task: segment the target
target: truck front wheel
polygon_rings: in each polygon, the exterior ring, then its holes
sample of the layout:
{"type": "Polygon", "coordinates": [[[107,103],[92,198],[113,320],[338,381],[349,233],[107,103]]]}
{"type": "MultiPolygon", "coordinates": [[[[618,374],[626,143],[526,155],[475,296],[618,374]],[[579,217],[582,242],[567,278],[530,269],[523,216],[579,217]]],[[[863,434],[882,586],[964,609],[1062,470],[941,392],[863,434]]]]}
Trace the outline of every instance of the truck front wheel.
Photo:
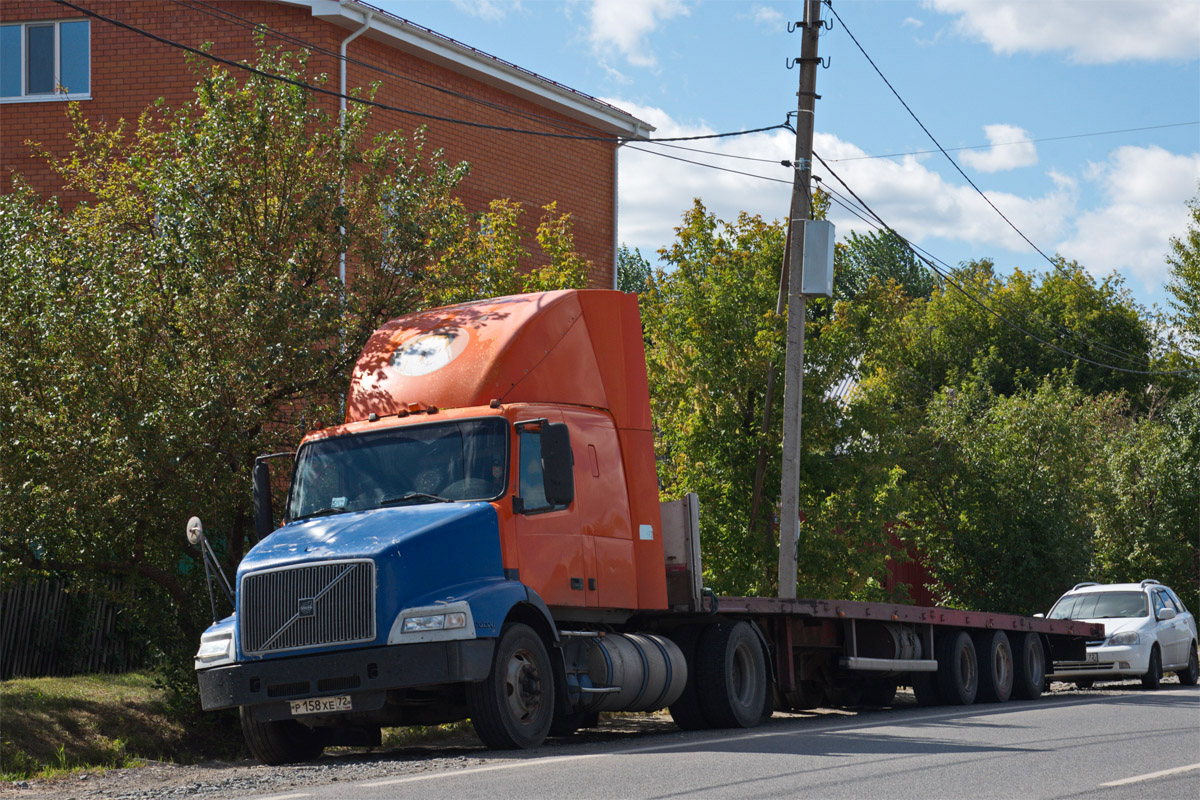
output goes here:
{"type": "Polygon", "coordinates": [[[521,623],[508,623],[502,630],[496,648],[490,673],[483,681],[466,685],[468,709],[474,729],[486,746],[495,749],[518,749],[536,747],[547,737],[554,718],[554,689],[551,665],[544,643],[533,629],[521,623]]]}
{"type": "Polygon", "coordinates": [[[240,719],[245,741],[252,755],[266,765],[273,766],[314,760],[323,753],[324,746],[318,732],[294,720],[286,720],[263,722],[254,721],[251,710],[244,706],[240,710],[240,719]]]}

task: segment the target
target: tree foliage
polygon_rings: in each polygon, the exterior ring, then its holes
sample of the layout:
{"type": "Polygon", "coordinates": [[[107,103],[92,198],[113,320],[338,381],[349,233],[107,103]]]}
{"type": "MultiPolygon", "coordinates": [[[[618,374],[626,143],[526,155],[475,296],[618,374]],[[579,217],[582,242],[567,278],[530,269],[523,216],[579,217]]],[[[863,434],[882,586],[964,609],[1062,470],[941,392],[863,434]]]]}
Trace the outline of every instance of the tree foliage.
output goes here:
{"type": "MultiPolygon", "coordinates": [[[[199,65],[195,99],[176,110],[159,105],[147,110],[132,130],[89,123],[73,105],[74,151],[52,163],[66,183],[91,198],[68,212],[19,183],[0,199],[0,510],[0,543],[6,580],[52,572],[77,578],[123,576],[131,597],[141,598],[156,629],[155,646],[187,660],[208,613],[198,555],[181,534],[187,517],[199,512],[230,573],[251,541],[250,470],[256,454],[289,450],[312,424],[336,422],[351,366],[367,337],[383,320],[424,307],[501,292],[583,285],[588,265],[574,252],[569,218],[547,205],[536,238],[546,264],[526,276],[517,271],[523,254],[515,204],[500,200],[484,215],[469,214],[453,193],[469,169],[426,149],[420,132],[406,138],[395,132],[367,141],[368,113],[355,104],[340,123],[301,88],[255,74],[242,80],[220,66],[204,72],[199,65]]],[[[306,81],[304,56],[264,51],[257,69],[306,81]]]]}

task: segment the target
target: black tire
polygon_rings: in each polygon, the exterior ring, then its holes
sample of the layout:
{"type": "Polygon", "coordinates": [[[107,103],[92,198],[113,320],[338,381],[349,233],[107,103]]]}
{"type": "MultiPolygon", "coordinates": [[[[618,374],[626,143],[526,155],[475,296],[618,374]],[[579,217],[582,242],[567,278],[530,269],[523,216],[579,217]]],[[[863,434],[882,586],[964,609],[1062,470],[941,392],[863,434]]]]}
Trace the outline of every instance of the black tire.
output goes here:
{"type": "Polygon", "coordinates": [[[872,681],[864,685],[861,697],[861,701],[864,706],[881,708],[893,705],[897,689],[897,682],[891,678],[882,680],[872,681]]]}
{"type": "Polygon", "coordinates": [[[696,654],[697,644],[702,627],[694,625],[680,628],[669,632],[668,636],[683,651],[688,668],[688,675],[683,694],[668,708],[673,720],[678,727],[686,731],[701,730],[712,726],[706,718],[700,704],[697,688],[696,654]]]}
{"type": "Polygon", "coordinates": [[[758,637],[748,623],[740,621],[732,624],[724,623],[711,625],[702,632],[697,644],[696,661],[697,695],[704,717],[712,727],[729,728],[747,728],[755,726],[761,721],[766,702],[765,693],[769,690],[765,657],[758,637]]]}
{"type": "Polygon", "coordinates": [[[1093,678],[1079,678],[1072,681],[1076,688],[1083,690],[1091,689],[1094,685],[1095,681],[1093,678]]]}
{"type": "Polygon", "coordinates": [[[1196,641],[1190,642],[1189,659],[1187,668],[1176,672],[1180,684],[1190,686],[1195,686],[1200,678],[1200,660],[1198,660],[1196,641]]]}
{"type": "Polygon", "coordinates": [[[1011,698],[1014,685],[1014,657],[1010,641],[1004,631],[995,630],[976,633],[973,638],[979,663],[979,685],[976,699],[980,702],[1006,702],[1011,698]]]}
{"type": "Polygon", "coordinates": [[[937,683],[940,696],[945,703],[952,705],[970,705],[975,701],[979,686],[979,663],[972,637],[964,631],[947,633],[938,643],[938,658],[937,683]]]}
{"type": "Polygon", "coordinates": [[[320,756],[324,749],[320,734],[315,730],[293,720],[262,722],[255,721],[247,707],[239,708],[241,725],[245,741],[252,755],[264,764],[272,766],[310,761],[320,756]]]}
{"type": "Polygon", "coordinates": [[[943,704],[938,688],[936,673],[928,672],[912,673],[910,679],[913,692],[918,706],[926,707],[939,705],[943,704]]]}
{"type": "Polygon", "coordinates": [[[551,663],[544,644],[536,632],[525,624],[509,623],[503,627],[495,651],[490,673],[483,681],[466,684],[467,706],[474,729],[484,744],[493,749],[519,749],[535,747],[541,744],[549,733],[554,717],[555,695],[551,663]]]}
{"type": "Polygon", "coordinates": [[[1152,691],[1159,690],[1162,677],[1161,655],[1156,643],[1152,649],[1147,673],[1142,678],[1142,685],[1144,689],[1152,691]]]}
{"type": "Polygon", "coordinates": [[[1026,632],[1016,636],[1013,642],[1014,668],[1014,678],[1013,697],[1022,700],[1033,700],[1040,697],[1046,684],[1045,655],[1040,636],[1032,632],[1026,632]]]}

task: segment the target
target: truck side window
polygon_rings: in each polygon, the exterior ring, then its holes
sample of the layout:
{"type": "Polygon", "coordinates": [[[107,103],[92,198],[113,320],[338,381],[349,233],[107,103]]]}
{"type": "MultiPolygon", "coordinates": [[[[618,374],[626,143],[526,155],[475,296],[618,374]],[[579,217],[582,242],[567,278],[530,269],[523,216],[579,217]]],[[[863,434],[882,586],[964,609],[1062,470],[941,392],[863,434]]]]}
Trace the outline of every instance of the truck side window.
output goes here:
{"type": "Polygon", "coordinates": [[[552,508],[546,499],[544,487],[544,477],[541,456],[541,441],[540,432],[521,430],[520,435],[520,451],[519,495],[522,499],[524,512],[547,510],[552,508]]]}

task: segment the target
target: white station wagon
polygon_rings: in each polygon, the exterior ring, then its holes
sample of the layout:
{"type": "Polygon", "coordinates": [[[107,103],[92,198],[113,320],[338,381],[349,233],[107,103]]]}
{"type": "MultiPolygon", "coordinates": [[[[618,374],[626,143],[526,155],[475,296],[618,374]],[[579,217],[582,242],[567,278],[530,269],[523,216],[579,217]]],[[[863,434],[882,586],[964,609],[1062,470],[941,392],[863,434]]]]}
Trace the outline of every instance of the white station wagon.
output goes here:
{"type": "Polygon", "coordinates": [[[1174,592],[1156,580],[1144,580],[1139,583],[1115,584],[1080,583],[1064,594],[1046,616],[1052,619],[1069,619],[1100,623],[1105,626],[1106,639],[1087,642],[1086,661],[1056,661],[1048,678],[1074,682],[1079,688],[1090,688],[1095,681],[1140,677],[1145,688],[1158,689],[1163,672],[1175,672],[1183,685],[1195,685],[1200,677],[1200,665],[1197,658],[1197,625],[1193,616],[1174,592]]]}

